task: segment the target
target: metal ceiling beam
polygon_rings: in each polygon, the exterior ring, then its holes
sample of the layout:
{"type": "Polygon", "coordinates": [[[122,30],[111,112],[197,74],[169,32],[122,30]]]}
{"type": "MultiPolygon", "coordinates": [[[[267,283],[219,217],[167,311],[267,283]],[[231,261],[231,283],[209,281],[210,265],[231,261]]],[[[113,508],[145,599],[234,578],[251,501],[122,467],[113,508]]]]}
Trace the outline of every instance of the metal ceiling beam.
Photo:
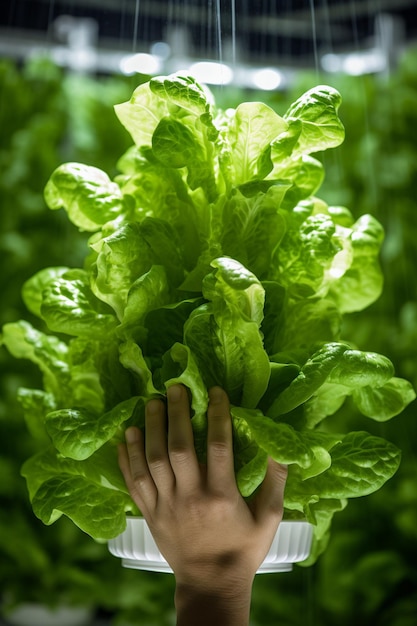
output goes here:
{"type": "MultiPolygon", "coordinates": [[[[206,22],[208,17],[214,18],[214,5],[200,6],[170,2],[166,0],[160,3],[153,0],[133,0],[117,3],[113,0],[72,0],[73,6],[81,6],[84,10],[87,6],[95,9],[112,11],[116,9],[126,14],[134,15],[137,10],[140,18],[147,17],[166,19],[168,23],[174,23],[178,21],[184,24],[196,25],[200,26],[206,22]]],[[[242,16],[237,9],[236,26],[239,32],[275,33],[305,38],[313,38],[312,23],[312,9],[290,9],[286,2],[280,17],[279,1],[273,14],[266,14],[254,15],[248,12],[242,16]]],[[[350,0],[340,4],[333,4],[328,0],[325,4],[321,3],[314,7],[314,13],[316,21],[323,20],[331,26],[332,37],[336,38],[346,36],[350,31],[339,24],[332,24],[332,20],[345,19],[349,21],[356,17],[362,17],[376,14],[386,11],[398,12],[398,10],[416,7],[416,0],[354,0],[350,0]]],[[[40,0],[49,4],[51,0],[40,0]]]]}
{"type": "MultiPolygon", "coordinates": [[[[328,2],[325,5],[321,4],[315,7],[315,18],[350,19],[357,17],[374,16],[383,12],[396,12],[410,8],[416,8],[416,0],[356,0],[352,1],[347,1],[343,3],[333,5],[328,2]]],[[[294,11],[294,19],[299,17],[304,18],[311,17],[311,9],[299,9],[294,11]]]]}

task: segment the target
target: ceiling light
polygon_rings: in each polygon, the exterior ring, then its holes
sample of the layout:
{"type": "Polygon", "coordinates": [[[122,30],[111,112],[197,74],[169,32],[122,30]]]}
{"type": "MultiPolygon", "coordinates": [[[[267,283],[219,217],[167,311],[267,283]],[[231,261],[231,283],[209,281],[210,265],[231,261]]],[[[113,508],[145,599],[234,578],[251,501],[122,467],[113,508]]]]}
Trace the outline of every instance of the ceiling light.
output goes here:
{"type": "Polygon", "coordinates": [[[171,54],[171,48],[168,43],[161,41],[160,41],[153,43],[150,50],[152,54],[153,55],[162,59],[165,60],[169,58],[171,54]]]}
{"type": "Polygon", "coordinates": [[[254,86],[259,89],[266,90],[274,90],[278,88],[281,84],[283,79],[281,72],[275,69],[271,68],[265,68],[254,71],[252,79],[254,86]]]}
{"type": "Polygon", "coordinates": [[[321,59],[322,68],[326,71],[332,73],[345,73],[354,76],[383,72],[387,69],[387,60],[383,50],[376,48],[372,49],[344,54],[326,54],[321,59]]]}
{"type": "Polygon", "coordinates": [[[233,79],[233,72],[230,67],[222,63],[205,61],[192,64],[189,69],[190,74],[198,81],[203,83],[215,85],[225,85],[231,83],[233,79]]]}
{"type": "Polygon", "coordinates": [[[374,49],[366,52],[358,53],[354,53],[347,55],[343,64],[343,68],[346,73],[355,76],[365,74],[382,72],[386,69],[387,65],[385,54],[380,49],[374,49]]]}
{"type": "Polygon", "coordinates": [[[124,56],[120,62],[120,69],[123,74],[130,75],[137,73],[152,75],[159,73],[161,66],[161,59],[151,54],[143,53],[136,53],[138,54],[124,56]]]}

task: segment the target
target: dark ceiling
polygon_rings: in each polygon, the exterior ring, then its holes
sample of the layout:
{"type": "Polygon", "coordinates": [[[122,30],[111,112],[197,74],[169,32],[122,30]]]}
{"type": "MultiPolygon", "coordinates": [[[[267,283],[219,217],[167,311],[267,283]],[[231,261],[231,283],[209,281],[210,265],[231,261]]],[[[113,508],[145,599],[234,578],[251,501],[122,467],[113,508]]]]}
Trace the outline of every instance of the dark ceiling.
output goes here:
{"type": "Polygon", "coordinates": [[[260,63],[313,66],[318,56],[328,52],[360,50],[372,46],[378,33],[378,21],[381,16],[391,16],[390,28],[395,30],[394,40],[399,46],[417,39],[417,0],[66,0],[2,0],[0,4],[0,34],[18,38],[45,37],[50,39],[54,37],[52,25],[59,15],[94,18],[98,24],[98,47],[147,52],[152,44],[158,41],[166,41],[176,32],[176,44],[185,48],[191,57],[201,59],[225,60],[232,55],[244,63],[260,63]]]}

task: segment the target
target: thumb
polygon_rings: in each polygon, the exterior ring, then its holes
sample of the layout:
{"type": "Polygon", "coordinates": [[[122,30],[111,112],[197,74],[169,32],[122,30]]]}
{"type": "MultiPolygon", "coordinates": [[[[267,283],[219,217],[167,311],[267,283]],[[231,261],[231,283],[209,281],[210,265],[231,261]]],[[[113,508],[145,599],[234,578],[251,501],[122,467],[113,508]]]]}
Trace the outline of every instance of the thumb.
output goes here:
{"type": "Polygon", "coordinates": [[[278,463],[269,457],[267,467],[267,471],[263,482],[253,502],[253,511],[255,519],[261,526],[271,529],[275,533],[282,519],[284,506],[284,493],[288,470],[286,465],[278,463]]]}

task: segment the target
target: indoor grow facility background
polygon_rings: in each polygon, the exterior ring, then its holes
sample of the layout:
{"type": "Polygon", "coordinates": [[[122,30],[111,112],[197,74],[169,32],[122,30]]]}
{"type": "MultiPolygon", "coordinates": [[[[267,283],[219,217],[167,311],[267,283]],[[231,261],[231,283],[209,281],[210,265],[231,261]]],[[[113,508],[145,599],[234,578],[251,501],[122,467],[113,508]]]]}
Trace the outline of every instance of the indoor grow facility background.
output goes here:
{"type": "MultiPolygon", "coordinates": [[[[340,114],[347,130],[344,145],[323,156],[327,176],[319,195],[329,203],[347,205],[356,217],[369,211],[381,221],[387,233],[381,257],[385,276],[384,294],[373,306],[347,321],[358,346],[385,353],[394,362],[398,376],[405,376],[417,387],[417,283],[414,271],[417,264],[417,0],[33,0],[2,0],[0,7],[0,255],[0,324],[27,316],[20,297],[21,284],[43,266],[77,264],[82,257],[85,237],[68,224],[64,215],[47,210],[41,192],[55,166],[70,160],[92,164],[114,175],[114,163],[131,142],[113,114],[112,105],[127,99],[135,86],[152,74],[187,69],[211,86],[221,106],[235,106],[242,100],[263,100],[280,113],[306,89],[323,82],[339,89],[343,99],[340,114]]],[[[378,493],[352,503],[334,519],[332,536],[327,551],[312,568],[295,567],[293,573],[257,576],[252,605],[252,626],[349,626],[415,626],[417,622],[417,459],[415,448],[417,433],[414,403],[390,423],[373,425],[374,433],[388,438],[403,450],[403,462],[396,476],[378,493]]],[[[91,624],[174,625],[172,606],[173,581],[171,576],[122,569],[119,562],[65,519],[47,528],[33,516],[19,471],[21,463],[31,452],[31,442],[14,396],[19,386],[36,386],[38,374],[28,363],[14,360],[2,348],[0,358],[0,594],[3,601],[75,604],[91,608],[91,624]]],[[[346,410],[342,418],[354,426],[358,416],[346,410]]]]}

